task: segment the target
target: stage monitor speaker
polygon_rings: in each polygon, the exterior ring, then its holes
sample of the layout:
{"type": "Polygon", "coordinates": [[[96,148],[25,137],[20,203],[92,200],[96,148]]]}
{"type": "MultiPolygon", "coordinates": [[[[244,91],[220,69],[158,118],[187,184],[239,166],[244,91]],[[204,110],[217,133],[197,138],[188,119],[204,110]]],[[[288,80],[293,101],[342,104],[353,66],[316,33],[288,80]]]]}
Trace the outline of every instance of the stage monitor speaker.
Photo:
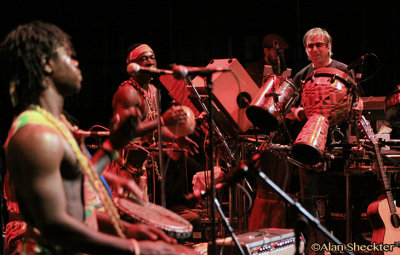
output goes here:
{"type": "MultiPolygon", "coordinates": [[[[296,249],[295,242],[295,233],[292,229],[268,228],[264,228],[257,231],[244,233],[237,235],[238,241],[246,255],[266,254],[273,255],[280,255],[295,254],[296,249]]],[[[233,255],[240,254],[236,246],[231,237],[219,239],[216,240],[217,254],[228,255],[233,255]]],[[[304,254],[305,243],[302,237],[299,246],[299,254],[304,254]]],[[[210,254],[210,250],[208,250],[208,254],[210,254]]]]}
{"type": "MultiPolygon", "coordinates": [[[[239,132],[246,132],[252,125],[245,113],[246,106],[251,103],[252,99],[257,95],[259,88],[236,58],[231,59],[219,59],[211,60],[209,64],[205,67],[210,68],[230,69],[236,73],[240,84],[239,84],[234,75],[230,72],[218,72],[213,74],[212,79],[213,85],[212,89],[213,93],[213,100],[221,111],[223,111],[226,117],[239,132]]],[[[200,94],[205,95],[206,91],[206,86],[205,79],[202,77],[198,76],[193,79],[193,84],[200,94]]]]}

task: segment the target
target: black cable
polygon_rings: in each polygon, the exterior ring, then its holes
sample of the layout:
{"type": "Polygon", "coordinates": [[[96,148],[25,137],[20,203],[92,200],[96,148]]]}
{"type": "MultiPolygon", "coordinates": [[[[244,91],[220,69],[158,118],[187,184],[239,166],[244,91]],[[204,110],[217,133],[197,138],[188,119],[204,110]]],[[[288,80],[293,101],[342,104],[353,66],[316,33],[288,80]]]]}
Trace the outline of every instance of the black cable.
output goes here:
{"type": "Polygon", "coordinates": [[[359,84],[363,83],[375,77],[379,71],[380,67],[380,61],[378,57],[378,56],[373,53],[368,53],[363,56],[367,57],[364,59],[367,59],[369,57],[374,57],[376,60],[377,65],[376,70],[372,75],[366,78],[359,81],[359,84]]]}

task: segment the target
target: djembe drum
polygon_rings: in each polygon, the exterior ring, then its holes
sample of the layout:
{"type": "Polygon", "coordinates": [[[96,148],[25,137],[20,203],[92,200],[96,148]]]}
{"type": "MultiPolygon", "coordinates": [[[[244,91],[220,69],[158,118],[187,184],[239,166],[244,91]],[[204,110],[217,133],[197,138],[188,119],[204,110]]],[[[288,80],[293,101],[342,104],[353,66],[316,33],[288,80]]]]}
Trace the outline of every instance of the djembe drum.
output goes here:
{"type": "Polygon", "coordinates": [[[189,222],[177,214],[161,206],[151,203],[145,202],[137,203],[132,201],[125,198],[115,198],[114,200],[115,204],[118,209],[122,219],[126,220],[130,222],[139,222],[153,226],[162,230],[168,235],[175,238],[180,239],[184,239],[190,237],[192,233],[193,227],[189,222]]]}
{"type": "Polygon", "coordinates": [[[349,117],[353,99],[351,89],[355,84],[352,78],[344,72],[333,68],[318,68],[307,76],[303,90],[301,102],[304,108],[308,120],[297,137],[292,147],[292,154],[295,159],[307,165],[313,165],[321,161],[326,144],[329,127],[338,124],[349,117]]]}

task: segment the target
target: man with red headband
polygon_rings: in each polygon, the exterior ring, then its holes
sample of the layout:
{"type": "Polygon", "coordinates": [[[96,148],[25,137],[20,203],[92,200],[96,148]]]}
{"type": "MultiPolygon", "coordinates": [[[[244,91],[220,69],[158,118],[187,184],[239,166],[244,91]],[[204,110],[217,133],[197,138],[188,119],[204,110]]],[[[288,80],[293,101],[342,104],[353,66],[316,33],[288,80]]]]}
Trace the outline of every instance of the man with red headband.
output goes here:
{"type": "MultiPolygon", "coordinates": [[[[148,73],[137,72],[132,74],[129,80],[123,82],[119,87],[113,98],[112,106],[114,111],[133,106],[138,106],[143,115],[142,123],[139,124],[138,131],[140,138],[132,141],[128,148],[125,149],[126,163],[114,162],[110,167],[109,171],[128,178],[133,178],[139,185],[142,189],[144,196],[150,196],[150,201],[160,203],[159,181],[161,180],[161,173],[158,167],[157,161],[159,157],[156,153],[150,153],[148,148],[157,147],[157,133],[152,131],[157,130],[160,104],[157,95],[158,88],[154,85],[159,80],[154,78],[148,73]]],[[[163,158],[165,163],[166,175],[165,183],[166,187],[166,198],[167,208],[172,210],[191,222],[199,221],[200,216],[182,204],[181,198],[188,192],[186,182],[198,171],[203,169],[195,160],[190,157],[185,157],[184,152],[176,152],[185,149],[192,155],[198,152],[198,145],[186,136],[177,136],[166,127],[184,124],[186,120],[185,114],[180,107],[173,106],[164,112],[160,118],[162,137],[164,144],[174,151],[168,152],[163,158]]],[[[157,63],[156,58],[153,50],[146,44],[134,44],[128,48],[128,55],[126,61],[127,65],[133,63],[148,68],[157,68],[157,63]]]]}

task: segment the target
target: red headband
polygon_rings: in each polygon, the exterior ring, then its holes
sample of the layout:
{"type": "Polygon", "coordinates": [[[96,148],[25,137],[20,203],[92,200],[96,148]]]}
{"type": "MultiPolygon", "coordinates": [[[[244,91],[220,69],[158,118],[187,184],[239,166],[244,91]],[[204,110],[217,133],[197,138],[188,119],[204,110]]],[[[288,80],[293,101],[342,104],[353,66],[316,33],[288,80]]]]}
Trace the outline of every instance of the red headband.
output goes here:
{"type": "Polygon", "coordinates": [[[127,63],[129,63],[136,60],[142,53],[149,51],[153,52],[153,50],[146,44],[141,44],[141,45],[132,50],[129,54],[127,61],[127,63]]]}

